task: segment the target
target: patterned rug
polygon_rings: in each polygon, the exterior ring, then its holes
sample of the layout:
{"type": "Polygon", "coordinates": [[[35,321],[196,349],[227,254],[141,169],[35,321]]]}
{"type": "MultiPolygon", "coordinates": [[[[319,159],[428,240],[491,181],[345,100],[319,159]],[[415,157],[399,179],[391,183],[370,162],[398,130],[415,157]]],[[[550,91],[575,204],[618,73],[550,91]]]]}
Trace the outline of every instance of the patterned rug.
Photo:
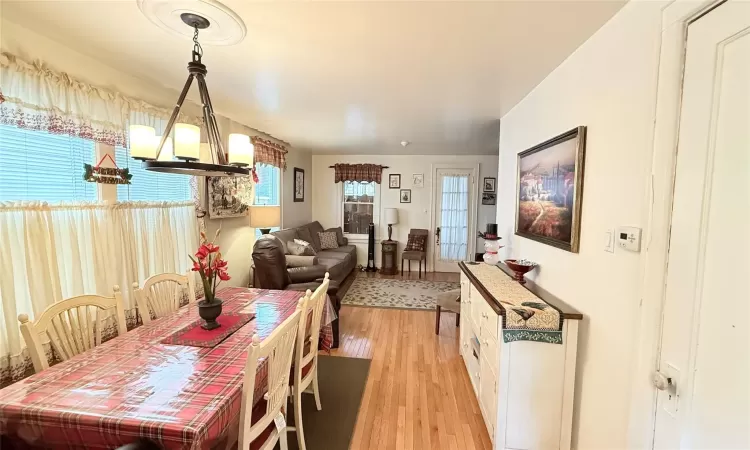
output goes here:
{"type": "Polygon", "coordinates": [[[359,274],[356,278],[342,300],[342,304],[348,305],[389,308],[434,310],[437,302],[437,295],[442,292],[460,288],[460,282],[453,282],[418,280],[385,279],[368,277],[364,274],[359,274]]]}

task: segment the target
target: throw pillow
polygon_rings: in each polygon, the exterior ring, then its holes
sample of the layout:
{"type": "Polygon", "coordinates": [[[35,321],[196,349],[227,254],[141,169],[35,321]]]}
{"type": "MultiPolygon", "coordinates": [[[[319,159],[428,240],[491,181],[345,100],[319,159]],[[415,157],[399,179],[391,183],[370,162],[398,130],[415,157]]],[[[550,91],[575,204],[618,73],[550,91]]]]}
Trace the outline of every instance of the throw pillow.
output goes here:
{"type": "Polygon", "coordinates": [[[313,241],[312,235],[310,231],[307,227],[300,227],[296,229],[297,233],[296,239],[302,240],[308,243],[312,246],[312,248],[317,250],[315,245],[313,241]]]}
{"type": "Polygon", "coordinates": [[[411,233],[408,237],[407,244],[405,250],[408,251],[425,251],[426,240],[427,236],[423,235],[411,235],[411,233]]]}
{"type": "Polygon", "coordinates": [[[323,232],[319,232],[318,235],[321,245],[321,249],[335,249],[339,247],[336,233],[332,231],[325,231],[323,232]]]}
{"type": "Polygon", "coordinates": [[[330,228],[324,231],[329,232],[335,232],[336,234],[338,246],[341,247],[346,245],[344,238],[343,232],[341,227],[336,227],[334,228],[330,228]]]}
{"type": "Polygon", "coordinates": [[[296,239],[293,241],[287,242],[287,247],[291,255],[300,256],[316,256],[315,252],[311,245],[305,241],[296,239]]]}

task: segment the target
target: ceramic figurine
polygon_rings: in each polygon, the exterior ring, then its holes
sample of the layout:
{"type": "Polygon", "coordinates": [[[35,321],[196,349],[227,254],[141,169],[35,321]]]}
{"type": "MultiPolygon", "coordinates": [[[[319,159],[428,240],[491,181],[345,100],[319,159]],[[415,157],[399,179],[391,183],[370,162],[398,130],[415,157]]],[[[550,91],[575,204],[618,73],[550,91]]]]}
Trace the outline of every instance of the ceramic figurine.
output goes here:
{"type": "Polygon", "coordinates": [[[491,223],[487,224],[485,233],[478,232],[478,236],[485,240],[484,246],[485,250],[483,257],[484,262],[491,265],[495,265],[500,261],[498,251],[502,246],[499,241],[501,238],[497,236],[497,224],[491,223]]]}

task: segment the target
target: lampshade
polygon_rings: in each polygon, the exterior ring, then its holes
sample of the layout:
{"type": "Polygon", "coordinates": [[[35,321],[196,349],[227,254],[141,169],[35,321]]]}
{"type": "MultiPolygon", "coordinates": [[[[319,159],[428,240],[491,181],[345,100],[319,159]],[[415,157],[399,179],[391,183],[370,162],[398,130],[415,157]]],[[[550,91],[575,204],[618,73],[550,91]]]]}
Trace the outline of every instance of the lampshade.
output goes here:
{"type": "MultiPolygon", "coordinates": [[[[173,142],[171,137],[167,137],[167,139],[158,158],[159,161],[172,161],[174,156],[173,142]]],[[[163,136],[155,136],[155,147],[157,147],[161,140],[163,136]]]]}
{"type": "Polygon", "coordinates": [[[280,206],[254,205],[250,207],[250,227],[255,228],[270,228],[280,225],[281,214],[281,210],[280,206]]]}
{"type": "Polygon", "coordinates": [[[200,127],[189,124],[177,123],[175,126],[175,138],[174,153],[177,158],[188,160],[199,160],[200,156],[200,127]]]}
{"type": "Polygon", "coordinates": [[[154,159],[158,142],[156,139],[155,130],[153,127],[140,125],[129,125],[129,134],[130,154],[132,158],[141,159],[154,159]]]}
{"type": "Polygon", "coordinates": [[[233,133],[229,135],[228,148],[229,155],[228,160],[229,164],[240,166],[248,166],[253,164],[253,151],[254,149],[249,136],[243,134],[233,133]]]}
{"type": "Polygon", "coordinates": [[[385,219],[385,223],[388,224],[398,224],[398,209],[394,208],[385,208],[384,213],[385,219]]]}

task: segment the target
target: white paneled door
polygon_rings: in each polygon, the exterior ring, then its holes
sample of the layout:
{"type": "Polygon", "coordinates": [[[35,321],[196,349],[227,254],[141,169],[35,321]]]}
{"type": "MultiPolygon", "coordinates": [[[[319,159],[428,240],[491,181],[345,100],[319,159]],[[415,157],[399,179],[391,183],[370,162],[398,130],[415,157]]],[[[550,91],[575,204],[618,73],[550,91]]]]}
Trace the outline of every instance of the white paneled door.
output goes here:
{"type": "Polygon", "coordinates": [[[476,212],[476,182],[478,170],[474,168],[439,168],[434,169],[435,189],[433,212],[435,226],[433,262],[435,272],[459,272],[457,262],[473,259],[470,255],[474,252],[476,212]]]}
{"type": "Polygon", "coordinates": [[[654,449],[750,449],[750,172],[750,1],[727,1],[689,25],[676,173],[659,366],[654,375],[654,383],[658,390],[654,449]]]}

